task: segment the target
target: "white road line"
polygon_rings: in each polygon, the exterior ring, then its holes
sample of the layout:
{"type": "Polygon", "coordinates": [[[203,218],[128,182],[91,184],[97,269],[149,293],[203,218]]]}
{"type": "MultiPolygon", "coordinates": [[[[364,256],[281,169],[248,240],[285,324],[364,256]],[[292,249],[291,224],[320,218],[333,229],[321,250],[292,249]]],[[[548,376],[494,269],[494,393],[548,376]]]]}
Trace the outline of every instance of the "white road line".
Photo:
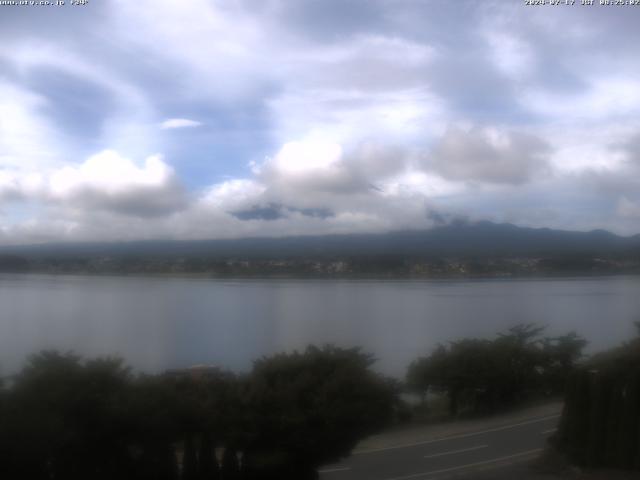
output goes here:
{"type": "Polygon", "coordinates": [[[328,469],[318,470],[318,473],[330,473],[346,471],[350,470],[350,467],[343,467],[341,468],[334,468],[328,469]]]}
{"type": "Polygon", "coordinates": [[[544,449],[535,449],[507,456],[497,458],[485,461],[479,462],[443,469],[396,477],[385,479],[386,480],[404,480],[447,473],[459,470],[482,466],[488,464],[501,462],[503,461],[526,456],[541,452],[544,449]]]}
{"type": "Polygon", "coordinates": [[[553,428],[553,429],[546,430],[541,432],[542,435],[544,435],[556,432],[557,430],[557,428],[553,428]]]}
{"type": "Polygon", "coordinates": [[[481,431],[443,437],[436,439],[422,441],[374,449],[352,453],[352,456],[381,452],[382,451],[392,450],[416,446],[430,444],[445,441],[471,437],[488,433],[505,430],[522,426],[541,422],[560,417],[560,414],[557,414],[521,422],[514,424],[498,427],[481,431]]]}
{"type": "Polygon", "coordinates": [[[479,450],[479,449],[488,448],[488,445],[478,445],[480,446],[476,446],[464,449],[457,450],[439,453],[429,455],[425,455],[424,458],[428,459],[430,458],[434,458],[443,456],[450,455],[472,451],[479,450]]]}

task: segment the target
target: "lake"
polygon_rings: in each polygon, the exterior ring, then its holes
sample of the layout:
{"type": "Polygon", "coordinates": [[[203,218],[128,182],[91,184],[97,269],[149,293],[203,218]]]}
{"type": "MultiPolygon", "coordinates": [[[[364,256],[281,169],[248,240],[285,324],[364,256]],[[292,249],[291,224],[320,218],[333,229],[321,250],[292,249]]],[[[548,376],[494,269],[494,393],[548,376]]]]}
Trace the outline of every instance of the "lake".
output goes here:
{"type": "Polygon", "coordinates": [[[27,355],[45,348],[72,350],[86,356],[119,355],[139,371],[153,372],[199,364],[212,364],[238,371],[250,369],[252,359],[279,351],[304,348],[309,343],[331,343],[341,346],[360,346],[377,357],[376,369],[384,373],[401,377],[411,360],[430,351],[436,344],[467,336],[488,338],[516,323],[531,322],[547,325],[550,336],[575,330],[590,341],[590,352],[611,347],[631,337],[635,331],[632,321],[640,319],[640,277],[625,276],[568,278],[412,281],[396,280],[230,280],[179,278],[25,275],[1,274],[0,279],[0,374],[6,375],[18,369],[27,355]]]}

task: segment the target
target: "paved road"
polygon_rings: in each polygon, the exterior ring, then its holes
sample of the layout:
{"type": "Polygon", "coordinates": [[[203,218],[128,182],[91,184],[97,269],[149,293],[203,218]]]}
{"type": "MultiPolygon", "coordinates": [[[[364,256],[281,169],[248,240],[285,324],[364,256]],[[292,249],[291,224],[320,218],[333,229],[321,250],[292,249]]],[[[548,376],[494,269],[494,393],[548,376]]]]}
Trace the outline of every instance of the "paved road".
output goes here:
{"type": "Polygon", "coordinates": [[[320,479],[325,480],[434,480],[476,472],[483,469],[494,468],[532,459],[541,452],[547,439],[555,430],[560,415],[547,416],[524,419],[514,423],[495,427],[484,430],[397,446],[377,449],[355,454],[341,463],[325,467],[320,470],[320,479]]]}

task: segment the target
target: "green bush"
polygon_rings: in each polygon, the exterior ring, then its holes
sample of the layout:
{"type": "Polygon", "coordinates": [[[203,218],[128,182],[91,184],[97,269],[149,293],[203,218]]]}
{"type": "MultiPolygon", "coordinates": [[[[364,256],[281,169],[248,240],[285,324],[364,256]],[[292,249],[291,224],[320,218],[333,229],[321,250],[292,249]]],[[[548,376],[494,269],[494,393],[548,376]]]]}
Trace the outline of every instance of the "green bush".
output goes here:
{"type": "Polygon", "coordinates": [[[492,340],[464,339],[453,342],[446,346],[440,345],[428,356],[419,358],[409,366],[406,378],[408,387],[425,398],[428,392],[445,392],[449,400],[449,414],[456,415],[462,410],[479,413],[487,413],[516,404],[535,395],[550,395],[562,393],[567,377],[581,357],[586,342],[575,333],[553,338],[541,338],[543,328],[529,324],[514,327],[492,340]]]}

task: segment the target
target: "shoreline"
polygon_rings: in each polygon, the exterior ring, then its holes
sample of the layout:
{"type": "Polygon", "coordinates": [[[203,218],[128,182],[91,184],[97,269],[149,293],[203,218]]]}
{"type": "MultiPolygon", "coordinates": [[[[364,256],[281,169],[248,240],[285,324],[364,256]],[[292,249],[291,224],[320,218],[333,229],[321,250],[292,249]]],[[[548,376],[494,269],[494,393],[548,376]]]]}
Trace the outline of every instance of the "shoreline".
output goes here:
{"type": "Polygon", "coordinates": [[[334,281],[467,281],[490,280],[535,280],[558,279],[580,279],[614,277],[640,277],[640,271],[588,272],[549,272],[505,274],[444,274],[436,275],[414,274],[342,274],[338,275],[322,274],[246,274],[243,275],[189,272],[153,272],[135,271],[125,272],[71,271],[32,270],[30,271],[0,271],[1,276],[17,275],[22,276],[61,276],[117,277],[183,279],[218,280],[321,280],[334,281]]]}

